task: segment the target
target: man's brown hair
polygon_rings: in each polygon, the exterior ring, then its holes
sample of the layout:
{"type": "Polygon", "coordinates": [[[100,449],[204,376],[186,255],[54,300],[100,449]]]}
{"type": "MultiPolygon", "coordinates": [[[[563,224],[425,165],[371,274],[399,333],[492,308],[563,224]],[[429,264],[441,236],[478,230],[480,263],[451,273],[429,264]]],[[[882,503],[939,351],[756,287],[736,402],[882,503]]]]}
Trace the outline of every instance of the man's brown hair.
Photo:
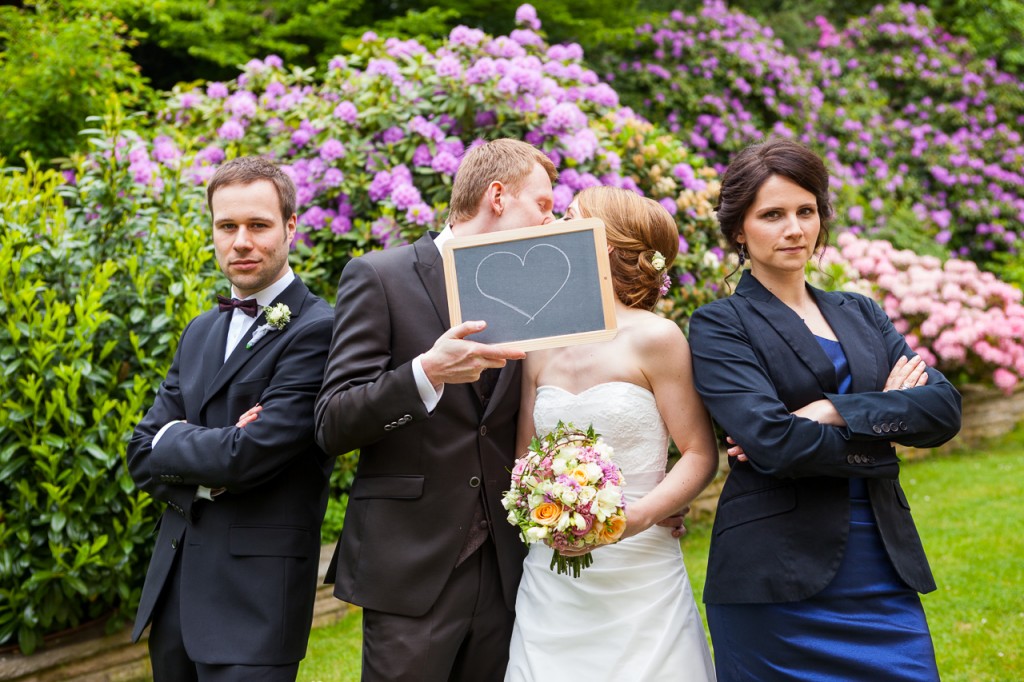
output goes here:
{"type": "Polygon", "coordinates": [[[539,163],[553,183],[558,174],[551,160],[533,145],[515,139],[501,138],[477,146],[466,153],[457,172],[452,189],[449,212],[449,223],[466,221],[476,217],[481,200],[490,184],[495,181],[501,182],[512,195],[518,195],[535,166],[539,163]]]}

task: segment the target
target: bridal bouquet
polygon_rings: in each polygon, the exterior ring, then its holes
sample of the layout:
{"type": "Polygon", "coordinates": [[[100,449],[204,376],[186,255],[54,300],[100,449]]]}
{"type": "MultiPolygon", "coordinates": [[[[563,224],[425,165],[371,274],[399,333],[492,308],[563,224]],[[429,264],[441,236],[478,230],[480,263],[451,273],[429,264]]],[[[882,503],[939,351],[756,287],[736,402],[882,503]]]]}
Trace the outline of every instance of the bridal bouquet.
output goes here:
{"type": "Polygon", "coordinates": [[[534,438],[526,454],[517,459],[511,475],[511,489],[505,492],[502,502],[509,523],[518,527],[526,544],[543,541],[554,549],[551,568],[576,577],[593,562],[590,554],[566,557],[559,550],[591,548],[616,542],[626,527],[625,504],[622,491],[623,478],[618,466],[611,460],[612,448],[602,441],[591,427],[584,432],[569,424],[559,422],[556,428],[542,439],[534,438]]]}

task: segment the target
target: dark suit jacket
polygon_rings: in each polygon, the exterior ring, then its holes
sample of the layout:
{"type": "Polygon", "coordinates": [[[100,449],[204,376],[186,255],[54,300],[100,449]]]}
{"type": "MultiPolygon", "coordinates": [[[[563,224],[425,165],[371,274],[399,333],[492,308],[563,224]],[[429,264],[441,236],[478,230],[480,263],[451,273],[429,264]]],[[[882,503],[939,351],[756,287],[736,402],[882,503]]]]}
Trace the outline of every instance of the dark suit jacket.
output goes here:
{"type": "MultiPolygon", "coordinates": [[[[187,652],[194,661],[212,664],[282,665],[300,660],[305,654],[315,595],[320,545],[319,531],[326,506],[329,476],[333,463],[314,442],[312,414],[330,343],[332,309],[297,279],[275,300],[289,305],[292,319],[282,331],[270,331],[249,350],[245,349],[252,327],[226,361],[223,357],[230,315],[213,309],[195,318],[183,332],[173,363],[151,409],[136,428],[128,448],[128,465],[138,486],[169,506],[162,518],[133,633],[136,641],[148,624],[177,554],[181,580],[181,622],[187,652]],[[198,485],[228,488],[213,501],[192,501],[198,485]],[[240,429],[234,426],[240,414],[258,402],[264,407],[257,420],[240,429]],[[152,438],[168,421],[187,420],[168,429],[153,449],[152,438]]],[[[256,318],[253,328],[265,322],[262,314],[256,318]]]]}
{"type": "Polygon", "coordinates": [[[485,410],[472,383],[447,385],[435,410],[428,414],[416,389],[411,362],[450,327],[441,256],[428,234],[412,245],[371,253],[347,263],[339,283],[334,335],[323,388],[316,404],[317,441],[332,456],[360,448],[360,457],[347,508],[345,524],[328,578],[335,581],[336,597],[377,611],[412,616],[424,615],[435,602],[455,565],[483,493],[507,606],[513,606],[526,550],[500,504],[501,493],[509,487],[520,393],[520,363],[511,361],[503,369],[485,410]]]}
{"type": "Polygon", "coordinates": [[[935,585],[898,476],[899,462],[890,442],[919,447],[935,447],[956,435],[960,425],[960,395],[938,371],[929,368],[926,387],[882,392],[887,377],[898,358],[914,354],[879,306],[858,293],[826,292],[808,287],[842,346],[852,375],[852,392],[840,396],[834,366],[801,319],[746,271],[734,295],[699,308],[689,323],[696,386],[713,418],[745,450],[750,462],[731,460],[732,468],[720,498],[713,533],[704,598],[707,603],[748,603],[794,601],[810,597],[827,586],[837,571],[844,552],[849,524],[849,477],[866,477],[872,506],[886,550],[902,580],[921,593],[933,590],[935,585]],[[830,399],[849,425],[844,429],[793,416],[790,412],[821,398],[830,399]]]}

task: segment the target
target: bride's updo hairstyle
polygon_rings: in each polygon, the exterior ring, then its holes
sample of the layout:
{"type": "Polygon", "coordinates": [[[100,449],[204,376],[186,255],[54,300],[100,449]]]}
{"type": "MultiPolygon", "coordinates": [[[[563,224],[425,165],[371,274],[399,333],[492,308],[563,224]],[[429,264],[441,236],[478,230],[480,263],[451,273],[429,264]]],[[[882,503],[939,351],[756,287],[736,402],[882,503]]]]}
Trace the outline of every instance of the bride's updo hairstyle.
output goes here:
{"type": "Polygon", "coordinates": [[[679,246],[679,233],[675,222],[666,209],[655,201],[624,189],[597,185],[583,190],[576,196],[581,218],[597,217],[605,223],[607,241],[611,249],[609,256],[614,291],[621,302],[630,307],[652,310],[660,297],[665,274],[676,258],[679,246]],[[656,252],[662,256],[664,265],[658,270],[653,262],[656,252]]]}

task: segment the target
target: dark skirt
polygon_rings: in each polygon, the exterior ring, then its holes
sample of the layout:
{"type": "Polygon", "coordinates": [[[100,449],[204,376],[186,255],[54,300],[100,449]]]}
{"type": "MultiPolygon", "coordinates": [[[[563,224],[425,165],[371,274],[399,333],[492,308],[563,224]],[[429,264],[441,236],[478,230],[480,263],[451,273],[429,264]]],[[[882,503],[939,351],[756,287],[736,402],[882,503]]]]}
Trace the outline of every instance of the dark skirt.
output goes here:
{"type": "Polygon", "coordinates": [[[851,485],[851,519],[849,539],[839,570],[830,585],[813,597],[797,602],[766,604],[707,604],[706,613],[714,649],[718,681],[783,680],[872,680],[928,682],[939,680],[931,638],[919,596],[899,578],[886,553],[862,485],[859,480],[851,485]]]}

